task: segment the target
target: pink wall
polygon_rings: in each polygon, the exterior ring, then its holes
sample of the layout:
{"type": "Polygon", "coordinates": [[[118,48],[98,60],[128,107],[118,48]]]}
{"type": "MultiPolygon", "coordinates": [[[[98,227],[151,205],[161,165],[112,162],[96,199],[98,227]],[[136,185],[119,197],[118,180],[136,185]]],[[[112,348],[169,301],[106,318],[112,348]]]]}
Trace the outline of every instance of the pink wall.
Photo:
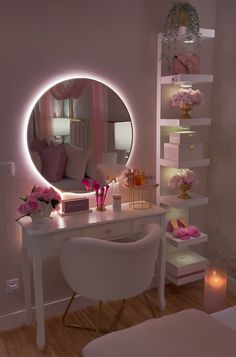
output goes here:
{"type": "MultiPolygon", "coordinates": [[[[20,247],[20,229],[14,221],[17,216],[16,209],[19,203],[18,197],[24,195],[36,182],[23,155],[21,136],[24,114],[30,100],[47,82],[64,73],[85,71],[111,82],[119,89],[128,102],[135,122],[137,138],[142,137],[137,142],[131,163],[150,173],[155,173],[155,99],[156,77],[156,32],[163,30],[163,20],[172,1],[142,0],[121,0],[117,1],[103,0],[98,1],[86,0],[36,1],[28,0],[16,1],[10,0],[1,7],[1,37],[0,46],[1,58],[0,67],[1,79],[0,83],[1,101],[0,161],[14,161],[16,166],[16,177],[0,178],[0,229],[1,233],[0,248],[0,295],[1,299],[0,316],[23,308],[23,294],[22,287],[16,294],[6,295],[5,280],[17,277],[21,278],[21,271],[19,251],[20,247]]],[[[50,259],[44,266],[45,301],[50,301],[69,295],[60,273],[57,261],[50,259]]],[[[191,2],[199,7],[203,27],[212,27],[214,23],[214,8],[215,0],[191,2]]]]}
{"type": "Polygon", "coordinates": [[[210,151],[211,163],[208,180],[209,195],[210,199],[208,224],[209,238],[209,254],[214,258],[220,258],[225,261],[228,267],[228,273],[234,280],[234,289],[236,285],[236,239],[235,224],[236,210],[235,208],[236,196],[235,184],[236,180],[236,142],[235,138],[236,128],[236,103],[235,99],[236,95],[236,73],[235,68],[236,56],[235,35],[236,13],[236,4],[234,0],[223,2],[217,1],[216,24],[216,39],[214,63],[214,72],[215,74],[212,111],[213,119],[210,138],[210,151]]]}

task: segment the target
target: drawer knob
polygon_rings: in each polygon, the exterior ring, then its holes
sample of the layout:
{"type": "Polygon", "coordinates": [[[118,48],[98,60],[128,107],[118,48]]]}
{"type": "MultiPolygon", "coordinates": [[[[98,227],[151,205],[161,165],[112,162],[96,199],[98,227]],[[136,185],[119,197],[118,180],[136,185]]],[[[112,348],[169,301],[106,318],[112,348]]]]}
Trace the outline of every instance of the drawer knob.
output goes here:
{"type": "Polygon", "coordinates": [[[190,146],[189,144],[189,149],[192,150],[196,149],[195,148],[195,145],[191,144],[190,146]]]}
{"type": "Polygon", "coordinates": [[[109,228],[104,231],[106,232],[104,233],[109,234],[113,231],[109,228]]]}

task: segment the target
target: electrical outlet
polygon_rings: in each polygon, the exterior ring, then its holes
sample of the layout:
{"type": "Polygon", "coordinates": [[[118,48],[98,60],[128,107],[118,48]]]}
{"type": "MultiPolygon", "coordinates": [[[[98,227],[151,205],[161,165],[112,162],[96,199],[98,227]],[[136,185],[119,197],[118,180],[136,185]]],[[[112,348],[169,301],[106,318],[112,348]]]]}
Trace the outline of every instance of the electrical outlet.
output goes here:
{"type": "Polygon", "coordinates": [[[19,278],[14,278],[16,279],[7,280],[6,283],[6,289],[7,293],[11,293],[19,289],[19,278]]]}

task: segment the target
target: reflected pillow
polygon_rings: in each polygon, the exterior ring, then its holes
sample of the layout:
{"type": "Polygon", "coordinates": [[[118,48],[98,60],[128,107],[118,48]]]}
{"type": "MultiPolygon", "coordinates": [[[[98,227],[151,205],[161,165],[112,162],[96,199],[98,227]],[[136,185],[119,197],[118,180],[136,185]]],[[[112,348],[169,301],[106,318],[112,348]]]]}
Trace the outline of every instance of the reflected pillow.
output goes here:
{"type": "Polygon", "coordinates": [[[67,164],[65,170],[65,177],[76,180],[81,181],[85,177],[85,173],[86,167],[88,160],[88,151],[73,145],[69,144],[65,144],[65,148],[67,155],[68,159],[67,164]]]}
{"type": "Polygon", "coordinates": [[[35,151],[32,151],[30,152],[31,158],[35,166],[40,173],[42,173],[42,163],[39,153],[35,151]]]}
{"type": "Polygon", "coordinates": [[[42,166],[43,166],[42,173],[43,175],[48,181],[53,182],[57,182],[63,178],[67,161],[67,156],[64,144],[60,144],[58,145],[49,145],[46,149],[41,152],[42,166]]]}
{"type": "Polygon", "coordinates": [[[36,137],[37,138],[34,138],[30,144],[30,150],[33,151],[37,152],[40,155],[42,151],[46,149],[48,146],[47,140],[45,139],[41,140],[36,137]]]}
{"type": "Polygon", "coordinates": [[[86,177],[93,179],[94,179],[95,175],[96,175],[96,171],[97,163],[94,156],[93,152],[90,148],[88,151],[88,160],[86,170],[86,177]]]}

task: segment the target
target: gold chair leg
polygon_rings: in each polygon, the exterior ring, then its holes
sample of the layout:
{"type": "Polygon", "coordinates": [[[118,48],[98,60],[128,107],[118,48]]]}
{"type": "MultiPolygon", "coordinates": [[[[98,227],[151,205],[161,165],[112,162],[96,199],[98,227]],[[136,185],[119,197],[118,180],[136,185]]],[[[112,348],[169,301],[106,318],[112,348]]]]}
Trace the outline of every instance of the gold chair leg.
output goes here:
{"type": "Polygon", "coordinates": [[[76,293],[74,291],[69,302],[63,315],[62,320],[63,324],[66,325],[65,320],[69,310],[75,297],[76,293]]]}
{"type": "Polygon", "coordinates": [[[111,326],[111,331],[114,331],[116,328],[119,322],[123,312],[126,300],[124,298],[122,301],[122,304],[114,319],[114,320],[111,326]]]}
{"type": "Polygon", "coordinates": [[[97,337],[100,331],[99,329],[100,327],[101,316],[102,310],[102,301],[99,301],[99,303],[98,316],[96,325],[95,336],[97,337]]]}
{"type": "Polygon", "coordinates": [[[92,331],[96,333],[96,337],[98,334],[98,332],[104,333],[111,332],[107,329],[103,329],[101,328],[99,329],[101,317],[102,301],[99,302],[99,309],[98,318],[96,326],[87,326],[75,324],[67,323],[66,321],[66,317],[68,313],[76,294],[74,291],[64,313],[62,319],[64,326],[74,328],[82,329],[92,331]]]}
{"type": "Polygon", "coordinates": [[[146,292],[143,292],[143,296],[145,300],[146,303],[150,309],[154,318],[158,317],[157,316],[153,308],[151,303],[150,302],[148,295],[147,296],[146,292]]]}

